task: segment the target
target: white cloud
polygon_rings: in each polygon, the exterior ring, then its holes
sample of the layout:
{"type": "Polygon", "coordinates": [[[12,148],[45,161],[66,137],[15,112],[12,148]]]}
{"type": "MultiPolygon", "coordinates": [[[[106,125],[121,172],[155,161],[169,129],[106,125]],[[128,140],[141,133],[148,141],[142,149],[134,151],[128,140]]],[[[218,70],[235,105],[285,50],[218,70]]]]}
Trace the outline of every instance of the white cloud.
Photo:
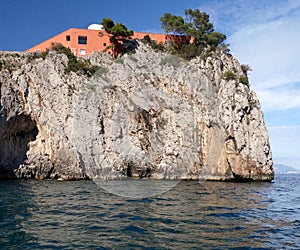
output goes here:
{"type": "Polygon", "coordinates": [[[291,16],[287,16],[274,20],[261,23],[250,24],[242,27],[238,30],[228,39],[233,53],[237,55],[241,62],[250,64],[253,70],[251,74],[251,83],[254,89],[259,90],[296,82],[300,82],[300,52],[299,48],[300,32],[299,26],[300,20],[300,10],[291,16]]]}
{"type": "Polygon", "coordinates": [[[210,14],[211,19],[213,22],[215,27],[230,35],[241,27],[249,24],[258,23],[264,23],[268,21],[275,20],[279,18],[290,14],[297,10],[300,6],[300,0],[263,0],[265,1],[257,0],[237,0],[233,1],[229,0],[211,0],[204,5],[206,6],[200,6],[199,9],[202,9],[210,14]]]}
{"type": "Polygon", "coordinates": [[[277,88],[261,90],[257,90],[256,92],[263,108],[264,111],[267,112],[279,110],[283,110],[290,109],[300,108],[300,90],[296,88],[285,86],[285,88],[277,88]]]}
{"type": "MultiPolygon", "coordinates": [[[[281,110],[295,108],[300,108],[300,88],[294,88],[295,83],[300,83],[300,51],[299,47],[300,35],[300,31],[299,27],[300,21],[300,1],[273,1],[273,3],[266,1],[264,6],[256,1],[247,1],[252,2],[245,5],[242,9],[246,6],[250,9],[244,17],[237,13],[237,17],[241,18],[236,26],[235,31],[228,39],[233,54],[237,55],[241,63],[249,64],[253,70],[249,75],[251,87],[256,91],[261,102],[264,111],[268,111],[281,110]]],[[[239,0],[238,3],[245,3],[245,0],[239,0]]],[[[237,20],[236,16],[233,20],[237,20]]]]}
{"type": "Polygon", "coordinates": [[[217,30],[226,33],[228,37],[227,41],[230,45],[231,50],[239,59],[241,63],[249,64],[252,67],[253,71],[250,75],[251,86],[256,90],[262,90],[291,83],[300,82],[300,52],[299,48],[300,32],[299,26],[300,20],[300,0],[235,0],[234,2],[229,0],[213,0],[203,5],[203,10],[208,12],[217,30]]]}

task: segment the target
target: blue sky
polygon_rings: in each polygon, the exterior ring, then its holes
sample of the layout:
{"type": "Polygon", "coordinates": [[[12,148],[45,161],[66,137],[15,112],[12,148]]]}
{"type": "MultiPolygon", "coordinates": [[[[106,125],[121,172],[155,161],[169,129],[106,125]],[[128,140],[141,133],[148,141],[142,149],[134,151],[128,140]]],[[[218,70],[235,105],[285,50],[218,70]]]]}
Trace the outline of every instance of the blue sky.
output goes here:
{"type": "Polygon", "coordinates": [[[87,0],[83,1],[71,0],[2,0],[0,12],[0,27],[1,31],[0,50],[11,50],[22,51],[71,27],[85,28],[92,23],[98,23],[105,17],[110,17],[117,22],[122,22],[135,31],[162,32],[159,19],[166,11],[180,16],[186,8],[197,8],[209,14],[216,30],[225,33],[232,53],[237,57],[242,64],[249,64],[253,70],[250,74],[251,88],[256,91],[260,99],[269,133],[275,162],[291,165],[300,168],[300,51],[299,47],[300,33],[300,0],[142,0],[133,0],[129,1],[119,0],[112,1],[96,0],[87,0]]]}

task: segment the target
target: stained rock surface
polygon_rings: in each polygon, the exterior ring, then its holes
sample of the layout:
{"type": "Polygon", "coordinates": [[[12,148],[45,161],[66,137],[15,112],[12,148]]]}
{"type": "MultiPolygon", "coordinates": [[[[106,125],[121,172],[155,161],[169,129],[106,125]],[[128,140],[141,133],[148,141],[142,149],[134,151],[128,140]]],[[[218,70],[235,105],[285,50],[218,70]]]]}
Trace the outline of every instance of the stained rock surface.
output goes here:
{"type": "Polygon", "coordinates": [[[96,179],[116,179],[127,177],[165,179],[260,181],[271,181],[274,176],[272,158],[268,136],[259,102],[255,94],[247,84],[239,82],[245,75],[238,61],[231,55],[219,52],[205,59],[197,58],[189,62],[173,55],[153,51],[142,44],[136,53],[114,60],[103,54],[95,54],[89,58],[90,64],[99,66],[97,71],[92,77],[72,72],[66,73],[68,59],[66,55],[52,52],[45,58],[35,57],[29,54],[0,52],[1,69],[0,76],[1,97],[0,110],[0,177],[5,178],[20,178],[59,179],[70,180],[87,178],[96,179]],[[231,79],[226,79],[225,75],[229,70],[235,74],[231,79]]]}

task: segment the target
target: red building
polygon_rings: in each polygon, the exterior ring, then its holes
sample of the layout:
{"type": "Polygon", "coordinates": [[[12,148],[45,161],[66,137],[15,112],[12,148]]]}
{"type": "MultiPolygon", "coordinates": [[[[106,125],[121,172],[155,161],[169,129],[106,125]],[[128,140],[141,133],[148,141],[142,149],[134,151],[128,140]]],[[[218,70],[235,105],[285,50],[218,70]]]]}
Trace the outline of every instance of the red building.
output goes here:
{"type": "MultiPolygon", "coordinates": [[[[103,51],[110,54],[112,53],[110,38],[109,34],[103,30],[101,25],[93,24],[86,29],[71,28],[43,42],[27,50],[27,52],[42,52],[51,47],[53,43],[60,43],[71,50],[76,56],[82,56],[89,55],[95,52],[103,51]]],[[[144,38],[145,35],[149,35],[151,39],[159,43],[165,44],[166,41],[170,40],[170,36],[163,34],[158,34],[138,32],[134,32],[133,38],[140,39],[144,38]]]]}

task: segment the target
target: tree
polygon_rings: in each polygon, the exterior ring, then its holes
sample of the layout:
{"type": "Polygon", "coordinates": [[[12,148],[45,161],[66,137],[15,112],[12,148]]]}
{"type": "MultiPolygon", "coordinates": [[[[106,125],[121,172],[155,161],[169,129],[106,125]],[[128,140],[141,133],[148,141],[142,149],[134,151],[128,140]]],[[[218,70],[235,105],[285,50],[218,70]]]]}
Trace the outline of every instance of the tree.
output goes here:
{"type": "Polygon", "coordinates": [[[161,19],[160,18],[162,28],[168,33],[175,35],[174,40],[178,40],[175,36],[183,36],[190,37],[193,39],[188,39],[189,43],[187,46],[186,39],[183,43],[174,42],[174,46],[179,54],[182,52],[184,57],[192,58],[200,54],[206,48],[210,47],[215,48],[222,44],[226,38],[226,35],[214,31],[213,24],[209,20],[209,16],[206,12],[202,12],[198,9],[193,10],[191,9],[186,9],[184,12],[185,16],[185,20],[180,16],[175,16],[169,13],[165,13],[161,19]]]}
{"type": "Polygon", "coordinates": [[[110,41],[112,42],[113,46],[112,45],[114,55],[115,57],[119,54],[127,49],[127,46],[124,46],[125,42],[131,45],[135,43],[133,41],[131,44],[130,40],[134,33],[132,30],[128,30],[128,29],[125,25],[121,23],[117,23],[115,24],[111,18],[103,18],[102,22],[101,23],[108,34],[110,34],[110,41]]]}
{"type": "Polygon", "coordinates": [[[115,24],[110,30],[110,32],[115,38],[119,39],[130,38],[132,35],[133,37],[134,32],[132,30],[128,30],[126,26],[125,25],[121,23],[119,23],[115,24]]]}
{"type": "Polygon", "coordinates": [[[101,24],[102,24],[104,28],[107,33],[110,33],[111,28],[114,27],[115,24],[114,23],[111,18],[103,18],[101,24]]]}
{"type": "Polygon", "coordinates": [[[184,34],[185,31],[185,27],[183,18],[179,16],[174,16],[169,13],[165,13],[163,17],[160,19],[162,27],[165,31],[167,33],[180,34],[184,34]]]}
{"type": "Polygon", "coordinates": [[[186,24],[187,28],[186,31],[187,35],[190,35],[197,39],[202,38],[200,37],[204,34],[209,34],[213,32],[214,31],[213,24],[209,22],[209,15],[204,12],[200,12],[199,8],[195,10],[190,9],[186,9],[188,10],[185,10],[186,20],[186,24]]]}
{"type": "Polygon", "coordinates": [[[252,71],[251,67],[247,64],[243,64],[242,63],[241,68],[243,72],[246,76],[248,75],[248,71],[252,71]]]}

